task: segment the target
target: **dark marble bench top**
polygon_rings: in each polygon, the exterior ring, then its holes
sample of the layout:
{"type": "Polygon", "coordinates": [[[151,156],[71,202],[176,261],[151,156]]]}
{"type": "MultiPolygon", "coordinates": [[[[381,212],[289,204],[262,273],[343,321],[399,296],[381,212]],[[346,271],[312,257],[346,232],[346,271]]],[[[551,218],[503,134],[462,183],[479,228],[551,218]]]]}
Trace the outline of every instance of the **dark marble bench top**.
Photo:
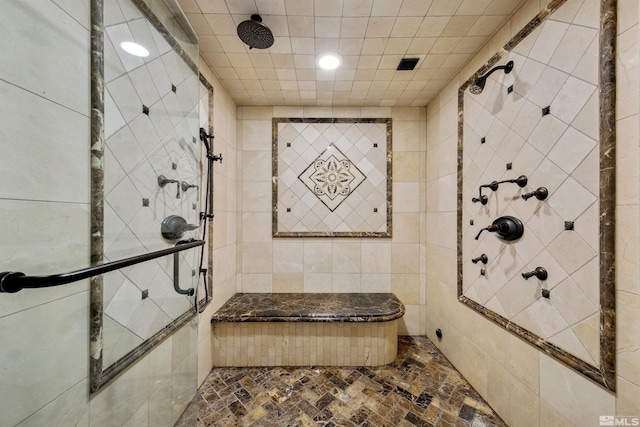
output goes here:
{"type": "Polygon", "coordinates": [[[380,322],[393,320],[402,317],[405,312],[405,307],[393,293],[238,293],[231,297],[212,317],[212,322],[380,322]]]}

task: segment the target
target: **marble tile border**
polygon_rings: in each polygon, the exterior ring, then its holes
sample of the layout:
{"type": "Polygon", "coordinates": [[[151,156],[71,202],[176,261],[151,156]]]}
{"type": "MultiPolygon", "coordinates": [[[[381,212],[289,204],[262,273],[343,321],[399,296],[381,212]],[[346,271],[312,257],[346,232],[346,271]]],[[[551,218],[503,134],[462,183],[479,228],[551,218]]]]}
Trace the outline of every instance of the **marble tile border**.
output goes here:
{"type": "MultiPolygon", "coordinates": [[[[92,0],[90,5],[91,21],[91,74],[90,78],[91,90],[91,133],[90,137],[91,163],[91,194],[90,207],[91,211],[90,258],[91,266],[102,264],[104,259],[104,143],[104,21],[103,17],[104,7],[103,0],[92,0]]],[[[103,330],[103,275],[90,277],[90,314],[89,318],[90,344],[90,389],[93,393],[99,388],[100,378],[102,371],[103,330]]]]}
{"type": "Polygon", "coordinates": [[[551,0],[543,11],[539,13],[476,72],[458,89],[458,127],[457,218],[457,290],[458,300],[497,324],[528,342],[550,356],[609,390],[615,392],[616,388],[615,365],[616,361],[615,344],[615,200],[615,165],[616,131],[615,110],[616,88],[615,63],[616,50],[617,0],[601,0],[600,21],[599,113],[600,125],[600,192],[599,196],[600,214],[600,368],[593,366],[470,299],[463,295],[462,258],[462,245],[463,213],[462,209],[463,177],[463,124],[464,92],[475,79],[485,73],[537,27],[567,0],[551,0]]]}
{"type": "Polygon", "coordinates": [[[92,385],[92,392],[96,391],[101,387],[107,384],[134,363],[150,352],[154,348],[196,316],[196,310],[190,310],[167,325],[161,330],[129,352],[101,372],[97,379],[92,378],[91,387],[92,385]],[[93,390],[94,384],[96,388],[93,390]]]}
{"type": "MultiPolygon", "coordinates": [[[[91,132],[90,136],[91,166],[91,198],[90,203],[91,213],[90,266],[101,265],[104,261],[104,143],[105,117],[104,86],[104,0],[91,0],[90,8],[91,18],[91,68],[90,72],[91,96],[91,132]]],[[[90,344],[90,392],[94,393],[129,367],[198,314],[195,309],[190,309],[150,338],[145,341],[107,368],[103,367],[103,316],[104,312],[103,291],[103,275],[90,277],[90,314],[89,318],[90,344]]],[[[163,36],[194,73],[199,74],[198,67],[145,3],[140,0],[130,0],[163,36]]]]}
{"type": "Polygon", "coordinates": [[[272,120],[272,233],[273,237],[345,237],[362,238],[366,237],[377,238],[381,237],[392,238],[392,155],[393,151],[392,146],[392,118],[284,118],[274,117],[272,120]],[[278,165],[279,161],[278,150],[278,123],[382,123],[386,124],[386,146],[387,151],[386,156],[386,231],[382,232],[339,232],[335,231],[321,232],[286,232],[278,230],[278,165]]]}

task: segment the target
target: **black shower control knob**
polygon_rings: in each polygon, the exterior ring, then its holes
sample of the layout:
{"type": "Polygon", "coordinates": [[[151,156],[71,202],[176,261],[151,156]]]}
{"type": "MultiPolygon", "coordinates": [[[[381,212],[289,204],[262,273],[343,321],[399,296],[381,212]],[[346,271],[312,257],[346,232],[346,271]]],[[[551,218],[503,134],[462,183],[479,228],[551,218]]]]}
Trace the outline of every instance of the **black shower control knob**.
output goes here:
{"type": "Polygon", "coordinates": [[[524,226],[522,222],[517,218],[510,216],[505,216],[499,218],[494,221],[494,223],[498,229],[496,233],[497,237],[504,240],[511,241],[519,239],[523,234],[524,230],[524,226]]]}
{"type": "Polygon", "coordinates": [[[536,267],[533,271],[525,273],[522,273],[522,277],[527,280],[532,277],[534,276],[538,279],[543,281],[547,279],[548,278],[548,274],[547,270],[543,267],[538,266],[540,267],[536,267]]]}
{"type": "Polygon", "coordinates": [[[483,264],[487,264],[488,260],[488,256],[487,258],[486,254],[481,254],[480,256],[471,260],[473,262],[471,263],[477,264],[478,262],[482,262],[483,264]]]}
{"type": "Polygon", "coordinates": [[[523,235],[524,229],[523,223],[517,218],[510,216],[504,216],[498,218],[490,225],[480,230],[480,232],[476,235],[475,240],[478,240],[483,231],[495,232],[496,237],[506,241],[513,241],[518,239],[523,235]]]}

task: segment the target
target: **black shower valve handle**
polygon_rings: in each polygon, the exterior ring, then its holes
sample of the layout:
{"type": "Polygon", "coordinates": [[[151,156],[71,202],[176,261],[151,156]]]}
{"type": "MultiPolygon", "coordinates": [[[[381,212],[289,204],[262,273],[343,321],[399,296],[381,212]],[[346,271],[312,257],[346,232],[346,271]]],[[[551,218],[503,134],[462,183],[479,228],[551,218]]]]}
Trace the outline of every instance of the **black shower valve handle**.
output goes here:
{"type": "Polygon", "coordinates": [[[485,231],[494,232],[498,231],[498,227],[494,224],[492,224],[482,229],[481,229],[475,237],[475,240],[479,240],[480,235],[485,231]]]}
{"type": "Polygon", "coordinates": [[[179,199],[180,197],[181,182],[178,180],[169,179],[163,175],[159,175],[157,179],[157,182],[160,187],[160,188],[164,188],[167,184],[174,183],[178,184],[177,185],[177,191],[176,198],[179,199]]]}
{"type": "Polygon", "coordinates": [[[507,241],[513,241],[522,237],[524,230],[524,225],[519,219],[511,216],[504,216],[496,219],[488,226],[480,230],[474,240],[478,240],[483,231],[495,232],[497,238],[507,241]]]}
{"type": "Polygon", "coordinates": [[[543,281],[547,279],[548,278],[548,274],[547,270],[543,267],[538,266],[540,267],[536,267],[533,271],[522,273],[522,277],[526,280],[534,276],[538,279],[543,281]]]}

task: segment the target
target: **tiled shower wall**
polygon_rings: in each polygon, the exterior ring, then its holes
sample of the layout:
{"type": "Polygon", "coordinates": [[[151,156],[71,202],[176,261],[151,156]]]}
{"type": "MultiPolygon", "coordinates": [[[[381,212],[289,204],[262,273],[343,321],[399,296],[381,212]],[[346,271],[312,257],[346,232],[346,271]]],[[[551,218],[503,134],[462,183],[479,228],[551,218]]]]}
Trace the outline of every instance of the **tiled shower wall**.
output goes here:
{"type": "MultiPolygon", "coordinates": [[[[636,416],[640,413],[640,404],[637,398],[640,393],[640,355],[637,350],[640,343],[640,303],[638,241],[639,228],[638,133],[638,82],[639,78],[638,57],[638,3],[633,0],[620,0],[618,4],[617,121],[617,201],[616,205],[617,333],[617,394],[610,393],[526,343],[457,301],[456,282],[456,239],[453,234],[427,233],[427,296],[426,333],[509,425],[526,426],[598,426],[598,416],[612,414],[636,416]],[[444,338],[440,342],[434,337],[436,328],[442,328],[444,338]]],[[[546,5],[546,1],[530,0],[498,33],[486,47],[427,108],[427,230],[456,228],[456,199],[450,190],[456,186],[457,91],[461,85],[546,5]]],[[[586,1],[586,10],[598,14],[599,1],[586,1]]],[[[568,0],[566,5],[575,10],[583,0],[568,0]]]]}
{"type": "MultiPolygon", "coordinates": [[[[30,274],[54,274],[86,267],[89,263],[89,74],[89,5],[83,1],[65,5],[49,0],[3,3],[0,31],[0,143],[2,154],[0,161],[0,226],[4,235],[0,247],[1,271],[20,271],[30,274]]],[[[3,362],[0,378],[0,425],[36,425],[42,415],[52,424],[73,424],[79,421],[88,422],[89,358],[89,301],[88,280],[60,287],[0,295],[0,358],[3,362]]]]}
{"type": "Polygon", "coordinates": [[[599,324],[600,320],[599,263],[599,158],[598,97],[599,20],[590,3],[573,1],[562,5],[500,60],[499,65],[513,60],[514,68],[510,73],[497,72],[488,79],[485,89],[480,95],[464,91],[462,230],[462,295],[594,366],[600,365],[599,324]],[[502,241],[488,233],[474,239],[480,229],[502,215],[513,215],[524,224],[524,236],[513,242],[502,241]],[[472,201],[479,193],[479,187],[495,180],[515,179],[522,174],[529,179],[523,189],[512,183],[504,183],[495,191],[482,189],[489,202],[484,205],[472,201]],[[533,198],[526,201],[519,197],[539,187],[547,187],[549,195],[543,202],[533,198]],[[539,265],[549,271],[547,280],[525,279],[520,274],[531,271],[539,265]],[[487,264],[473,264],[471,259],[486,252],[487,264]],[[567,221],[575,223],[573,230],[564,229],[567,221]],[[542,297],[542,288],[551,292],[550,298],[542,297]]]}
{"type": "MultiPolygon", "coordinates": [[[[0,141],[2,148],[0,179],[4,184],[0,189],[0,227],[4,234],[0,251],[1,271],[22,271],[28,274],[55,274],[89,266],[90,125],[89,76],[90,2],[35,1],[3,3],[0,30],[0,141]]],[[[172,404],[173,399],[182,400],[180,388],[171,389],[171,381],[180,382],[196,364],[194,354],[184,351],[194,347],[196,326],[193,320],[95,395],[89,395],[89,292],[87,280],[59,287],[0,295],[0,359],[4,361],[0,377],[0,426],[79,425],[171,425],[179,414],[172,404]]],[[[191,381],[191,397],[195,389],[195,381],[191,381]]]]}
{"type": "MultiPolygon", "coordinates": [[[[238,292],[394,292],[408,310],[399,324],[399,334],[424,334],[423,319],[425,303],[425,214],[426,210],[424,181],[425,175],[425,110],[420,108],[239,107],[238,111],[239,175],[238,193],[241,198],[238,205],[238,292]],[[272,185],[272,117],[295,117],[392,118],[393,148],[393,173],[392,204],[393,238],[273,238],[271,193],[272,185]]],[[[451,190],[455,197],[455,186],[451,190]]]]}
{"type": "Polygon", "coordinates": [[[214,188],[213,205],[214,214],[213,233],[209,238],[213,239],[213,268],[212,272],[213,286],[212,300],[203,312],[199,315],[198,334],[198,384],[201,384],[209,373],[213,365],[212,356],[212,330],[210,320],[214,312],[236,292],[237,273],[236,268],[236,206],[237,200],[236,157],[236,105],[203,60],[200,60],[200,72],[213,87],[213,132],[215,137],[213,143],[213,153],[223,155],[223,163],[215,162],[213,168],[213,184],[214,188]]]}
{"type": "MultiPolygon", "coordinates": [[[[170,247],[176,242],[164,240],[160,232],[162,219],[170,215],[181,215],[188,223],[197,224],[200,205],[197,189],[182,190],[176,198],[178,184],[172,183],[160,189],[156,177],[162,176],[200,186],[198,126],[198,76],[174,50],[145,16],[128,0],[105,0],[105,147],[104,166],[105,186],[104,255],[107,262],[170,247]],[[145,46],[151,53],[143,58],[132,56],[120,48],[120,42],[134,40],[145,46]]],[[[173,255],[136,265],[104,276],[103,370],[194,306],[194,297],[179,294],[173,290],[173,255]],[[147,298],[142,297],[142,291],[147,291],[147,298]]],[[[198,268],[200,247],[179,253],[179,286],[184,289],[194,287],[199,276],[192,275],[198,268]]],[[[185,238],[198,238],[200,229],[186,233],[185,238]]]]}

